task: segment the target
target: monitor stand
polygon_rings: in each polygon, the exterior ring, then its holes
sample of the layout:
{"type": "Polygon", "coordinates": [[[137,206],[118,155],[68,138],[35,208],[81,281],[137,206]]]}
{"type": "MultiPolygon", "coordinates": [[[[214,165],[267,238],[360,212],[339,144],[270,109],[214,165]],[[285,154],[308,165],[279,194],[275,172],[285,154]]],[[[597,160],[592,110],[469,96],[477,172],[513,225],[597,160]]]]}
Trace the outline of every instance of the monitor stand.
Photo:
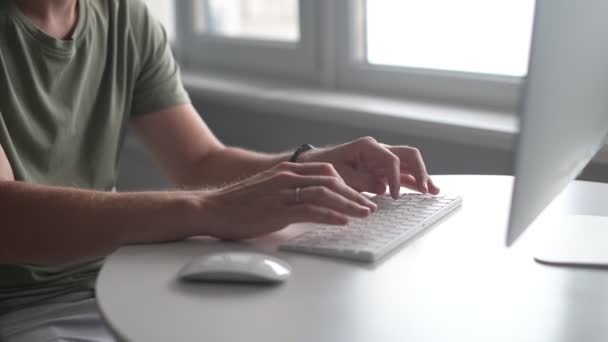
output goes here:
{"type": "Polygon", "coordinates": [[[541,244],[537,250],[535,260],[541,263],[554,265],[567,266],[608,267],[608,216],[572,215],[570,216],[564,216],[562,220],[544,231],[540,240],[541,244]]]}

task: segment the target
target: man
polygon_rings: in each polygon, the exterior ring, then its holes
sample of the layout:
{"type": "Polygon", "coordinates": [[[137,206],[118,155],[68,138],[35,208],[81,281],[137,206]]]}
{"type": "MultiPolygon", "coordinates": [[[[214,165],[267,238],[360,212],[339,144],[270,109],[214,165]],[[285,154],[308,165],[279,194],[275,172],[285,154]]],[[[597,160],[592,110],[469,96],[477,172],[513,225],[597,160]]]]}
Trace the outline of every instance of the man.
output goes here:
{"type": "Polygon", "coordinates": [[[435,194],[439,191],[428,176],[420,154],[414,147],[382,145],[369,137],[335,147],[271,155],[224,146],[210,131],[191,104],[182,84],[164,32],[139,0],[8,0],[0,3],[0,341],[72,340],[87,341],[112,341],[95,308],[93,286],[102,258],[123,245],[177,240],[199,235],[238,240],[270,233],[295,222],[315,222],[338,225],[347,224],[349,217],[366,217],[376,207],[359,192],[383,193],[388,185],[390,193],[397,197],[400,185],[435,194]],[[115,184],[117,160],[126,129],[132,129],[152,152],[166,173],[182,191],[118,193],[111,191],[115,184]]]}

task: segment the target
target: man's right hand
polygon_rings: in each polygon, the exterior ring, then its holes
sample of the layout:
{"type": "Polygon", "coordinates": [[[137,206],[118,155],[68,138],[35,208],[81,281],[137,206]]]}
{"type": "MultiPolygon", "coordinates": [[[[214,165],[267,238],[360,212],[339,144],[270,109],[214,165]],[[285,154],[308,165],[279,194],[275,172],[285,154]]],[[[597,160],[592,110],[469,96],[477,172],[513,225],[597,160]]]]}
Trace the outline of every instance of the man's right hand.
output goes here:
{"type": "Polygon", "coordinates": [[[254,176],[221,189],[208,192],[203,199],[200,219],[206,234],[220,239],[235,240],[245,239],[267,234],[281,229],[292,223],[307,222],[335,225],[343,225],[348,223],[348,217],[366,217],[376,209],[376,205],[360,193],[345,184],[345,183],[330,163],[310,163],[302,164],[285,162],[254,176]]]}

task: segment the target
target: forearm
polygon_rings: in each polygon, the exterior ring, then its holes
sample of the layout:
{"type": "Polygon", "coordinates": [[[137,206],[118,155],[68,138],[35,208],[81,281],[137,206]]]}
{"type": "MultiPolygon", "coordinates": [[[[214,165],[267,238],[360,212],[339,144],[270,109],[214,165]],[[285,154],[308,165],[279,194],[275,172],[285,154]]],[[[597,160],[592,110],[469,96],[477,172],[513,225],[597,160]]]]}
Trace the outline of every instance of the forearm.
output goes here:
{"type": "Polygon", "coordinates": [[[35,185],[21,182],[5,181],[0,183],[0,264],[24,263],[41,264],[56,264],[76,262],[80,260],[107,255],[122,245],[134,243],[149,243],[182,239],[191,236],[197,222],[193,215],[200,204],[199,199],[193,193],[181,192],[112,193],[35,185]]]}
{"type": "Polygon", "coordinates": [[[178,181],[182,186],[191,187],[206,187],[221,186],[239,180],[244,179],[270,168],[289,159],[293,152],[280,153],[274,154],[255,152],[233,147],[227,147],[211,152],[193,165],[188,170],[178,181]]]}

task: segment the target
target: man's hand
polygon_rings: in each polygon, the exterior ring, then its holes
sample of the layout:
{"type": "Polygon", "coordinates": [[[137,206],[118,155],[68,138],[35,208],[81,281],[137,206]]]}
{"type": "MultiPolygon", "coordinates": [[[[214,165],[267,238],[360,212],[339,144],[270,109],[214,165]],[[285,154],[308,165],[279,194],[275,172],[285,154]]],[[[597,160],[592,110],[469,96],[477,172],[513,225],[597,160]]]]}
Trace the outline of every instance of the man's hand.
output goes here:
{"type": "Polygon", "coordinates": [[[217,238],[235,240],[250,238],[270,233],[281,229],[292,223],[307,222],[340,225],[348,224],[348,217],[367,217],[377,206],[364,196],[345,184],[332,165],[328,163],[291,163],[285,162],[245,180],[224,188],[209,192],[203,199],[201,215],[201,222],[205,222],[205,233],[217,238]]]}
{"type": "Polygon", "coordinates": [[[378,142],[369,136],[352,142],[337,146],[332,148],[309,151],[301,155],[299,161],[304,162],[324,162],[333,164],[340,175],[348,185],[358,191],[364,191],[379,194],[385,193],[387,185],[393,198],[398,198],[400,185],[424,193],[439,194],[439,189],[432,181],[427,173],[425,165],[420,152],[415,148],[407,146],[389,146],[378,142]]]}

